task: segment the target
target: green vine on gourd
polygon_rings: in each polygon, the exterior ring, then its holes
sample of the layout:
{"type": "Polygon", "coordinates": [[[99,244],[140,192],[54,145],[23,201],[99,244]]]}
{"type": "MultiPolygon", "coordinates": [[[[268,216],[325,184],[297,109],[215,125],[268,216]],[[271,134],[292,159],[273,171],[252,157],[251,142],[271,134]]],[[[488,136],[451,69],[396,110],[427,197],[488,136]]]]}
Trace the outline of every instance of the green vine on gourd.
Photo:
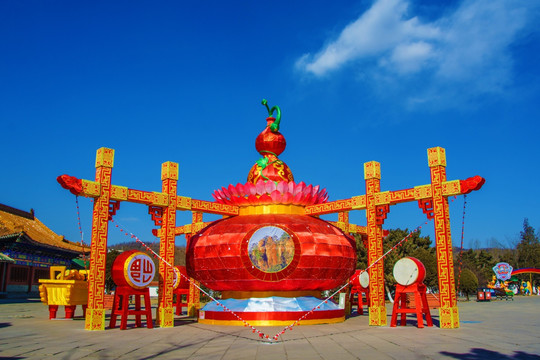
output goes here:
{"type": "MultiPolygon", "coordinates": [[[[268,157],[263,156],[263,157],[256,161],[256,164],[260,167],[259,174],[261,177],[267,181],[270,180],[269,178],[264,175],[263,176],[263,171],[266,167],[275,163],[279,164],[283,164],[283,162],[279,159],[273,160],[275,161],[270,162],[268,157]]],[[[277,158],[276,154],[270,151],[261,151],[264,152],[269,153],[273,155],[277,158]]],[[[276,181],[273,182],[277,185],[279,183],[276,181]]]]}
{"type": "Polygon", "coordinates": [[[270,109],[269,107],[266,99],[263,99],[261,103],[266,107],[269,115],[270,116],[274,115],[273,114],[275,110],[276,114],[276,119],[270,126],[270,130],[275,133],[279,131],[279,127],[281,119],[281,111],[278,105],[271,107],[270,109]]]}

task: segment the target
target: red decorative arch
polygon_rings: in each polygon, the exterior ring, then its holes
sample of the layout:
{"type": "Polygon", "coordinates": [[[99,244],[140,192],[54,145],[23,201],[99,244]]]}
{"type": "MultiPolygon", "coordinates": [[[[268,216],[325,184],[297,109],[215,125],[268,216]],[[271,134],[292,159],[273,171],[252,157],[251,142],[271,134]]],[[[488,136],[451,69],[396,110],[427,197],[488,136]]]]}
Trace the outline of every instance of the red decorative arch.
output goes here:
{"type": "Polygon", "coordinates": [[[512,271],[511,275],[517,275],[525,273],[529,273],[540,274],[540,269],[536,268],[521,268],[523,269],[519,269],[512,271]]]}

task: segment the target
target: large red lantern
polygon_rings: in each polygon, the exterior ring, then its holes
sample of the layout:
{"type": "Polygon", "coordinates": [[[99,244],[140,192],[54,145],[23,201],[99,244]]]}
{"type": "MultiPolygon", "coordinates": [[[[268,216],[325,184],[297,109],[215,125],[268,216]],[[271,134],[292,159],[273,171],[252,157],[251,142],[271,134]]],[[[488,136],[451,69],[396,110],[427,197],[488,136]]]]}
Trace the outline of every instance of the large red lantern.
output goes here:
{"type": "MultiPolygon", "coordinates": [[[[329,199],[325,189],[300,182],[296,184],[288,166],[278,157],[286,147],[285,138],[279,132],[280,113],[278,107],[270,108],[266,127],[256,140],[256,148],[262,157],[250,170],[247,184],[230,185],[215,191],[213,195],[217,203],[238,205],[239,215],[214,222],[193,236],[188,243],[186,267],[189,276],[194,278],[210,289],[222,292],[222,304],[253,324],[266,325],[285,324],[312,310],[313,304],[320,301],[321,291],[337,288],[346,282],[354,272],[356,261],[355,242],[335,226],[316,217],[305,215],[305,206],[324,203],[329,199]],[[275,108],[279,111],[276,118],[271,116],[275,108]],[[238,299],[248,299],[247,303],[238,299]]],[[[315,305],[316,309],[310,313],[309,322],[314,323],[344,321],[344,310],[327,302],[321,307],[315,305]]],[[[235,324],[236,318],[211,302],[201,311],[199,322],[235,324]]]]}

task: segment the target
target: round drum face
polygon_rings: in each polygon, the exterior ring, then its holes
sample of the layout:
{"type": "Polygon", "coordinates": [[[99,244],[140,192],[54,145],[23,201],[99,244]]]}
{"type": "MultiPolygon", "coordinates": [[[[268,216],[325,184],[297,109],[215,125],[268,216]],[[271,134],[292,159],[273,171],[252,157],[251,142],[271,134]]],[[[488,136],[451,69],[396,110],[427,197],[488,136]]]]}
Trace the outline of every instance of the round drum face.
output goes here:
{"type": "Polygon", "coordinates": [[[147,255],[143,253],[136,253],[127,258],[125,263],[124,272],[125,278],[128,284],[134,288],[139,289],[146,288],[144,287],[148,286],[153,279],[155,274],[155,267],[154,263],[151,258],[147,255]]]}
{"type": "Polygon", "coordinates": [[[180,279],[181,277],[180,272],[175,266],[173,269],[173,289],[177,289],[180,283],[180,279]]]}
{"type": "Polygon", "coordinates": [[[360,285],[364,288],[368,288],[369,286],[369,275],[367,271],[365,271],[359,275],[359,281],[360,285]]]}
{"type": "Polygon", "coordinates": [[[244,239],[243,250],[244,255],[243,260],[244,265],[253,276],[265,281],[278,281],[288,276],[294,269],[298,263],[299,259],[299,249],[300,245],[294,233],[282,226],[270,225],[264,225],[256,228],[248,233],[244,239]]]}
{"type": "Polygon", "coordinates": [[[393,272],[394,277],[399,284],[405,286],[413,284],[418,281],[421,282],[425,279],[425,269],[422,263],[418,260],[414,258],[410,257],[406,257],[397,261],[394,267],[393,272]]]}

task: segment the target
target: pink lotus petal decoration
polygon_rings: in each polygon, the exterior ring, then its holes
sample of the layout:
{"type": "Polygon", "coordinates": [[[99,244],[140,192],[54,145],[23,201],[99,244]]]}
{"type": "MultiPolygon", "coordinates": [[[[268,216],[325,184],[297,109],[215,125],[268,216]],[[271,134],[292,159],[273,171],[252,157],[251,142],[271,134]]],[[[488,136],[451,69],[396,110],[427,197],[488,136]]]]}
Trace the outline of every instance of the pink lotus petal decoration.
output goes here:
{"type": "Polygon", "coordinates": [[[282,195],[278,190],[274,190],[270,195],[270,196],[272,199],[273,203],[280,203],[282,199],[283,196],[282,195]]]}
{"type": "Polygon", "coordinates": [[[295,183],[293,182],[289,182],[288,185],[288,191],[291,195],[294,194],[295,183]]]}
{"type": "Polygon", "coordinates": [[[246,189],[245,194],[248,195],[256,195],[256,189],[254,184],[250,183],[246,183],[244,187],[245,191],[246,189]]]}
{"type": "Polygon", "coordinates": [[[319,185],[307,185],[303,182],[298,183],[282,181],[278,183],[271,181],[265,181],[260,179],[255,185],[251,183],[241,184],[239,182],[236,186],[230,185],[226,188],[217,189],[211,194],[217,203],[227,204],[239,206],[261,205],[274,204],[288,204],[304,206],[325,203],[328,199],[328,195],[325,188],[321,189],[319,185]]]}
{"type": "Polygon", "coordinates": [[[239,183],[237,183],[236,188],[239,195],[239,196],[243,196],[241,195],[246,193],[246,192],[243,185],[239,183]]]}
{"type": "Polygon", "coordinates": [[[229,192],[231,195],[232,196],[239,196],[239,195],[235,187],[231,184],[229,184],[228,188],[229,192]]]}
{"type": "Polygon", "coordinates": [[[272,198],[267,194],[263,194],[259,199],[259,201],[263,204],[271,204],[273,203],[272,198]]]}
{"type": "Polygon", "coordinates": [[[296,185],[294,191],[293,195],[295,195],[295,197],[298,193],[302,193],[305,187],[305,183],[304,182],[300,182],[300,183],[296,185]]]}
{"type": "Polygon", "coordinates": [[[288,183],[284,181],[280,181],[277,186],[277,190],[282,194],[286,194],[284,193],[288,192],[288,183]]]}
{"type": "Polygon", "coordinates": [[[255,205],[259,203],[258,197],[256,195],[250,194],[247,199],[248,199],[249,204],[255,205]]]}
{"type": "Polygon", "coordinates": [[[305,195],[309,195],[311,198],[312,192],[312,185],[310,185],[306,187],[303,191],[303,192],[305,195]]]}
{"type": "Polygon", "coordinates": [[[272,192],[276,190],[276,184],[272,181],[267,181],[265,185],[266,192],[267,194],[271,194],[272,192]]]}
{"type": "Polygon", "coordinates": [[[224,196],[224,198],[231,198],[231,195],[229,191],[224,187],[222,187],[222,192],[224,196]]]}
{"type": "Polygon", "coordinates": [[[219,197],[219,198],[223,199],[227,198],[226,197],[223,193],[221,189],[217,189],[216,192],[219,197]]]}
{"type": "Polygon", "coordinates": [[[288,193],[283,194],[283,200],[282,200],[284,204],[290,204],[292,203],[294,198],[291,193],[287,192],[288,193]]]}
{"type": "Polygon", "coordinates": [[[265,194],[266,191],[265,186],[265,182],[261,179],[259,179],[255,186],[256,187],[257,195],[261,195],[265,194]]]}

